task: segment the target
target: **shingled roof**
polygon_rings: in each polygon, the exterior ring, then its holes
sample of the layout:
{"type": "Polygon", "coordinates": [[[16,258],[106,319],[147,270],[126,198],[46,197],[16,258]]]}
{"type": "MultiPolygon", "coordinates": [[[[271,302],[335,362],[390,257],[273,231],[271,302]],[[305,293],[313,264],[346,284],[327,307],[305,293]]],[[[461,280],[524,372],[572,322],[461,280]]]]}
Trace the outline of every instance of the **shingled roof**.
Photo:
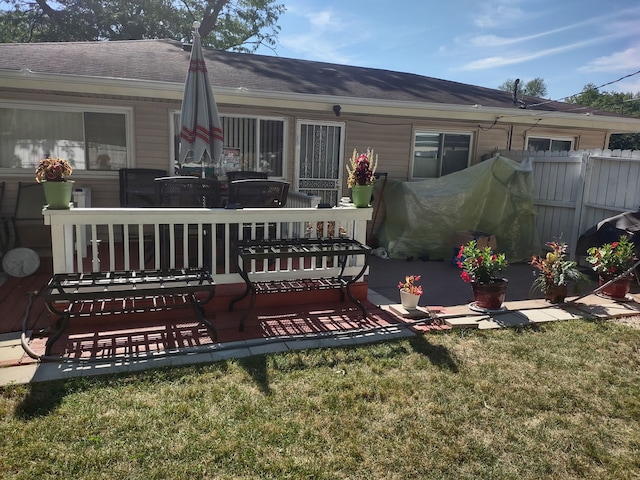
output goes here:
{"type": "MultiPolygon", "coordinates": [[[[385,70],[287,58],[204,49],[204,54],[213,87],[245,88],[257,91],[284,92],[313,95],[326,95],[391,101],[508,108],[517,108],[509,92],[408,73],[385,70]]],[[[120,79],[157,81],[182,84],[185,79],[190,53],[181,43],[173,40],[132,40],[128,41],[56,43],[20,43],[0,44],[0,70],[29,70],[35,73],[59,74],[120,79]]],[[[550,101],[534,97],[523,97],[527,105],[542,103],[529,109],[563,112],[575,111],[576,105],[550,101]]]]}

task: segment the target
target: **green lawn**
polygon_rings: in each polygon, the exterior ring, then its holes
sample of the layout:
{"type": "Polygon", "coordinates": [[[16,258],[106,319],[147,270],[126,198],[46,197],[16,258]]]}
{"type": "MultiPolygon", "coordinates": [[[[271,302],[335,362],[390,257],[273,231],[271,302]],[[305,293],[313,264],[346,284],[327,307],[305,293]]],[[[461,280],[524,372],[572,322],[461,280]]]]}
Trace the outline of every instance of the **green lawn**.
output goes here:
{"type": "Polygon", "coordinates": [[[32,479],[198,479],[202,478],[387,479],[432,478],[471,479],[640,479],[640,330],[609,322],[569,321],[532,328],[482,332],[468,331],[429,335],[360,347],[307,351],[254,357],[202,366],[149,371],[138,374],[88,378],[5,388],[0,391],[0,477],[32,479]]]}

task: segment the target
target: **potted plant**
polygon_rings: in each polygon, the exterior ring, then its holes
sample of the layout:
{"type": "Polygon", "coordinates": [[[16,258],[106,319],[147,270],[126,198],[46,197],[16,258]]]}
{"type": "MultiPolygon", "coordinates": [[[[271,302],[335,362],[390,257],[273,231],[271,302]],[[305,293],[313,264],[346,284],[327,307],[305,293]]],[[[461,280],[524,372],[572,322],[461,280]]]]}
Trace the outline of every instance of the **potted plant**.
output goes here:
{"type": "Polygon", "coordinates": [[[423,291],[421,286],[416,284],[422,276],[418,275],[410,275],[405,277],[404,284],[402,281],[397,284],[400,291],[401,302],[403,307],[408,310],[416,310],[421,294],[422,295],[423,291]]]}
{"type": "Polygon", "coordinates": [[[616,299],[625,299],[630,290],[631,281],[633,277],[633,272],[629,272],[626,276],[618,279],[619,276],[632,269],[637,259],[635,252],[635,247],[634,243],[629,241],[627,236],[622,235],[617,242],[607,243],[598,247],[591,247],[587,249],[587,262],[591,264],[593,270],[598,273],[600,286],[605,286],[600,292],[604,295],[616,299]]]}
{"type": "Polygon", "coordinates": [[[350,163],[346,167],[348,172],[347,185],[352,191],[352,199],[355,207],[368,207],[371,199],[378,158],[373,149],[369,148],[365,153],[359,153],[354,149],[350,163]]]}
{"type": "Polygon", "coordinates": [[[470,306],[475,309],[488,310],[497,310],[501,308],[504,300],[508,283],[507,279],[497,276],[504,269],[508,266],[505,253],[495,254],[489,245],[479,249],[476,240],[472,240],[466,244],[461,246],[457,258],[457,265],[462,271],[460,276],[466,282],[471,283],[475,302],[470,306]]]}
{"type": "Polygon", "coordinates": [[[568,245],[563,242],[547,242],[546,246],[552,250],[544,256],[532,256],[530,264],[538,270],[537,276],[533,282],[531,291],[539,290],[544,294],[546,300],[552,303],[563,303],[567,294],[567,287],[570,282],[578,283],[587,280],[587,277],[579,270],[576,262],[567,260],[566,255],[568,245]]]}
{"type": "Polygon", "coordinates": [[[70,204],[73,186],[73,181],[66,179],[72,174],[73,169],[67,160],[56,158],[46,158],[41,160],[36,170],[36,181],[43,184],[48,209],[68,209],[70,204]]]}

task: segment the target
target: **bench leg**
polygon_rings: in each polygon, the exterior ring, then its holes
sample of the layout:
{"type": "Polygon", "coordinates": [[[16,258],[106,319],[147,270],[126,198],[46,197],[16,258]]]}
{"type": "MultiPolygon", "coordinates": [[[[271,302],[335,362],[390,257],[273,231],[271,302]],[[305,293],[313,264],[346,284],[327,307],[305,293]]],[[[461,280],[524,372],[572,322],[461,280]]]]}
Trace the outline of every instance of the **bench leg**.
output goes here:
{"type": "MultiPolygon", "coordinates": [[[[360,272],[349,280],[346,285],[346,290],[349,297],[361,310],[363,315],[363,320],[366,320],[367,316],[366,310],[363,304],[357,299],[352,294],[350,289],[351,285],[361,278],[364,274],[367,268],[369,261],[369,255],[367,255],[363,266],[360,272]]],[[[346,264],[346,260],[344,265],[343,263],[343,269],[346,264]]]]}
{"type": "Polygon", "coordinates": [[[229,312],[232,312],[234,308],[235,303],[236,303],[242,300],[247,297],[247,296],[250,292],[251,291],[249,283],[246,283],[244,292],[231,300],[229,304],[229,312]]]}
{"type": "Polygon", "coordinates": [[[362,311],[363,319],[364,321],[367,317],[366,309],[364,306],[351,292],[350,287],[353,282],[351,282],[347,284],[346,288],[347,294],[352,302],[354,302],[360,309],[362,311]]]}
{"type": "Polygon", "coordinates": [[[248,308],[242,315],[239,327],[239,331],[241,332],[245,329],[244,328],[245,321],[249,314],[253,309],[255,302],[256,296],[256,292],[255,287],[254,289],[253,286],[249,289],[251,290],[251,294],[250,303],[248,308]]]}
{"type": "Polygon", "coordinates": [[[190,297],[197,315],[202,323],[209,329],[212,334],[213,340],[217,340],[217,331],[213,325],[205,318],[204,310],[195,297],[195,295],[191,294],[190,297]]]}
{"type": "Polygon", "coordinates": [[[45,350],[45,356],[50,356],[51,352],[51,348],[54,343],[60,338],[66,329],[68,325],[70,317],[70,313],[66,313],[57,320],[56,325],[56,333],[51,337],[47,340],[45,350]]]}

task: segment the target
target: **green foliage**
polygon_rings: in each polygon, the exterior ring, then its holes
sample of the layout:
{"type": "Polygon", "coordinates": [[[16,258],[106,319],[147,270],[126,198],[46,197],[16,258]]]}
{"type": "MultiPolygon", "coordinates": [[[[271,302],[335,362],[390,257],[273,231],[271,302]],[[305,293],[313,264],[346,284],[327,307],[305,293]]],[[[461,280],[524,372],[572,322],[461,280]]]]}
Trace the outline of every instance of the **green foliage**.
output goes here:
{"type": "MultiPolygon", "coordinates": [[[[547,94],[547,87],[543,78],[537,77],[525,83],[520,82],[517,89],[518,97],[525,95],[541,97],[545,97],[547,94]]],[[[515,84],[515,79],[508,79],[497,88],[504,91],[513,92],[515,84]]]]}
{"type": "MultiPolygon", "coordinates": [[[[629,92],[625,93],[617,92],[600,92],[598,88],[593,84],[587,84],[581,93],[567,99],[567,102],[609,112],[633,116],[640,117],[640,92],[633,93],[629,92]]],[[[614,149],[640,149],[640,133],[621,133],[619,134],[612,134],[610,138],[609,148],[614,149]]]]}
{"type": "Polygon", "coordinates": [[[194,21],[201,22],[200,32],[203,45],[225,50],[248,52],[254,51],[261,45],[274,46],[279,29],[277,22],[285,8],[274,0],[185,0],[178,2],[167,0],[64,0],[51,1],[9,0],[10,9],[0,12],[0,41],[6,42],[88,41],[167,38],[183,41],[191,41],[194,21]]]}
{"type": "Polygon", "coordinates": [[[538,275],[534,281],[532,286],[532,290],[538,289],[546,294],[553,286],[566,286],[571,282],[582,282],[588,279],[583,273],[579,271],[577,263],[566,259],[567,244],[563,242],[549,242],[545,244],[552,250],[543,257],[533,255],[530,264],[538,270],[538,275]]]}
{"type": "Polygon", "coordinates": [[[479,248],[476,240],[472,240],[465,245],[462,245],[457,256],[457,265],[462,271],[460,276],[466,282],[490,283],[496,280],[495,275],[501,272],[507,265],[506,257],[504,253],[497,254],[492,251],[491,247],[487,246],[479,248]]]}
{"type": "Polygon", "coordinates": [[[588,255],[586,261],[592,265],[593,270],[607,280],[623,273],[632,267],[637,259],[635,253],[635,246],[633,242],[629,242],[627,236],[622,235],[618,242],[607,243],[599,247],[592,247],[587,250],[588,255]]]}

